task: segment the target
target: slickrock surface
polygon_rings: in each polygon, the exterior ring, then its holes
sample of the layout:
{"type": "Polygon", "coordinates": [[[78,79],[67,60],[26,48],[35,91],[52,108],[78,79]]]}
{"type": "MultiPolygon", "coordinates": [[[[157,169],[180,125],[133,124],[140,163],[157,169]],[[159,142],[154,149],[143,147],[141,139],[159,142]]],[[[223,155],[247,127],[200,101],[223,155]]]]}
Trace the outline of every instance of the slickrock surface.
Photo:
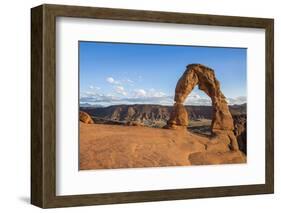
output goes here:
{"type": "Polygon", "coordinates": [[[221,136],[214,138],[204,137],[190,132],[183,128],[179,128],[175,130],[169,129],[162,129],[134,126],[92,124],[90,125],[80,122],[80,170],[99,169],[126,168],[155,167],[172,166],[181,166],[209,164],[232,163],[244,163],[246,160],[245,155],[238,151],[235,155],[226,144],[219,142],[221,136]]]}

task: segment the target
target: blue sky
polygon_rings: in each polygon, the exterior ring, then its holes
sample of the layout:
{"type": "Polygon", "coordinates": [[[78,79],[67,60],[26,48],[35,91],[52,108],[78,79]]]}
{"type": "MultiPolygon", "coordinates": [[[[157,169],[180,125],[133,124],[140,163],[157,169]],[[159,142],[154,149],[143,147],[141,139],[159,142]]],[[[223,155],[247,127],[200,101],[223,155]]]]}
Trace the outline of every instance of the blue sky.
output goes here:
{"type": "MultiPolygon", "coordinates": [[[[101,105],[105,106],[119,104],[153,104],[172,105],[175,87],[178,80],[185,70],[187,64],[198,63],[203,64],[215,70],[216,78],[221,82],[221,90],[227,98],[230,104],[240,104],[246,102],[246,72],[247,50],[244,48],[226,48],[208,47],[190,46],[134,44],[115,43],[91,42],[79,41],[79,50],[80,92],[80,104],[84,104],[101,105]]],[[[186,105],[211,105],[211,99],[196,87],[186,100],[186,105]]]]}

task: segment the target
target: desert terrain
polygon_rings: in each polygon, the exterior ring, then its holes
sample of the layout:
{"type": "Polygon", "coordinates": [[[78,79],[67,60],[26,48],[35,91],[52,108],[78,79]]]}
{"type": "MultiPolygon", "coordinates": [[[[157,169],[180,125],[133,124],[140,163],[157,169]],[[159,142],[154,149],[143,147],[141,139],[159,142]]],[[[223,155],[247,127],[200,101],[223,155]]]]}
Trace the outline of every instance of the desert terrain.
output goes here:
{"type": "Polygon", "coordinates": [[[145,167],[176,166],[199,165],[235,163],[242,163],[246,162],[245,154],[239,151],[231,151],[227,144],[223,144],[219,142],[219,138],[212,138],[205,136],[200,136],[184,129],[171,130],[171,129],[159,129],[140,126],[106,125],[108,124],[87,124],[80,122],[80,170],[95,169],[132,168],[145,167]]]}

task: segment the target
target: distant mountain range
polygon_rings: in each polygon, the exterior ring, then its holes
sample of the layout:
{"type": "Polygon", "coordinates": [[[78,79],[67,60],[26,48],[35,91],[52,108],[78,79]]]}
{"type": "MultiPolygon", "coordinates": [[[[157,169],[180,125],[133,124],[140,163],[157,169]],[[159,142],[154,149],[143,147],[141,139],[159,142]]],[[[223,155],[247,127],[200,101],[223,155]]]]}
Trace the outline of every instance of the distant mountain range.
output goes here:
{"type": "MultiPolygon", "coordinates": [[[[172,110],[172,106],[153,105],[143,104],[138,104],[134,105],[114,105],[106,107],[94,106],[81,106],[80,110],[84,111],[90,114],[91,116],[101,118],[108,120],[117,121],[136,121],[142,123],[146,121],[161,121],[166,122],[169,118],[172,110]]],[[[203,119],[212,119],[212,106],[186,106],[187,112],[188,110],[190,120],[203,119]]],[[[228,107],[232,115],[241,115],[246,114],[246,103],[241,105],[232,105],[228,107]]]]}

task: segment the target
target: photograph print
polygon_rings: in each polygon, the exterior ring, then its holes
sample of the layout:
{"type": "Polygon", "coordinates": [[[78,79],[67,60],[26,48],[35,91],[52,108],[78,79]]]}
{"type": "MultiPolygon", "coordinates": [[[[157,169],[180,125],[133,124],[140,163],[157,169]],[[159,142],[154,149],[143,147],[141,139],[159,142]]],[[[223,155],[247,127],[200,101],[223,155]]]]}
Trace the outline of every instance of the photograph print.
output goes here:
{"type": "Polygon", "coordinates": [[[85,41],[79,41],[79,163],[79,170],[86,170],[157,167],[237,164],[247,163],[247,48],[147,44],[85,41]]]}

